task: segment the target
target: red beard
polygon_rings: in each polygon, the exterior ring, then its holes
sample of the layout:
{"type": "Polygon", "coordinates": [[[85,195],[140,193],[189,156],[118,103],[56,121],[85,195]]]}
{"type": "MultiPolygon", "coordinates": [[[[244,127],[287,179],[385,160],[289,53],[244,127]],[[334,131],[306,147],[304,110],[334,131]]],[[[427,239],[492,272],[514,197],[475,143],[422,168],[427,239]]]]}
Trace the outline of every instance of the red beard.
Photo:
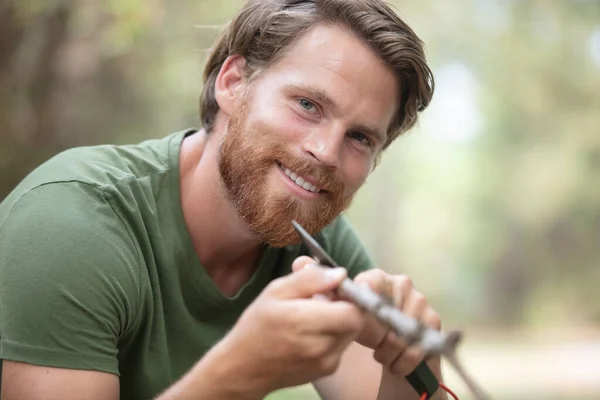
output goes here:
{"type": "MultiPolygon", "coordinates": [[[[236,111],[230,120],[227,131],[219,147],[219,169],[227,195],[239,214],[260,241],[274,247],[280,247],[299,242],[300,239],[291,222],[294,218],[312,235],[320,231],[331,222],[351,204],[352,196],[346,196],[346,186],[331,169],[318,165],[309,158],[300,159],[289,153],[281,143],[253,140],[245,129],[248,116],[248,104],[246,100],[236,111]],[[280,163],[301,176],[310,176],[317,179],[316,186],[322,189],[318,198],[309,202],[295,197],[291,194],[281,194],[270,192],[267,183],[267,176],[280,163]]],[[[267,134],[260,137],[277,136],[267,134]]]]}

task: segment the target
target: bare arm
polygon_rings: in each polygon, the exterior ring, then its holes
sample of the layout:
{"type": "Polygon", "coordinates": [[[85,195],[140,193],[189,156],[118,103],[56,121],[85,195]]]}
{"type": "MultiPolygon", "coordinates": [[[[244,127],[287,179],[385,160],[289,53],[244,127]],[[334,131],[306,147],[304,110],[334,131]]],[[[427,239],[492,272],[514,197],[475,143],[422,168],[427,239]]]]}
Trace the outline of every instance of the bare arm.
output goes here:
{"type": "MultiPolygon", "coordinates": [[[[405,378],[386,372],[382,372],[382,366],[372,356],[374,351],[355,342],[349,346],[343,357],[339,368],[334,374],[316,381],[314,385],[320,396],[327,400],[336,400],[393,399],[398,398],[419,400],[419,396],[405,378]]],[[[441,370],[438,362],[433,361],[428,363],[437,377],[441,381],[441,370]]],[[[440,389],[432,399],[438,400],[447,400],[446,394],[440,389]]]]}
{"type": "Polygon", "coordinates": [[[314,386],[322,398],[328,400],[354,400],[375,399],[377,394],[382,375],[382,366],[373,359],[373,350],[354,342],[348,348],[343,356],[338,370],[333,374],[314,382],[314,386]]]}
{"type": "MultiPolygon", "coordinates": [[[[119,376],[104,372],[48,367],[4,360],[2,372],[1,400],[118,400],[120,396],[119,391],[120,387],[119,376]]],[[[228,357],[221,358],[221,349],[217,350],[195,365],[190,372],[160,395],[157,400],[179,399],[178,400],[207,398],[237,400],[252,400],[260,398],[249,396],[243,385],[236,385],[226,384],[226,380],[231,378],[224,375],[231,370],[230,365],[222,360],[232,359],[228,357]]]]}
{"type": "Polygon", "coordinates": [[[2,387],[1,392],[2,400],[18,400],[22,399],[33,400],[119,400],[119,377],[113,374],[102,372],[77,370],[39,366],[4,360],[2,364],[2,387]]]}
{"type": "MultiPolygon", "coordinates": [[[[355,306],[345,302],[324,302],[312,299],[315,294],[327,293],[335,289],[346,276],[346,270],[323,269],[314,267],[272,281],[256,300],[247,308],[229,334],[218,343],[179,380],[160,395],[157,400],[182,400],[203,399],[226,400],[258,400],[278,389],[311,382],[334,372],[344,351],[355,339],[364,323],[364,315],[355,306]]],[[[112,400],[119,399],[119,379],[116,375],[107,373],[44,367],[15,362],[3,361],[2,400],[59,400],[112,400]]]]}
{"type": "MultiPolygon", "coordinates": [[[[4,360],[2,366],[1,400],[119,400],[120,384],[118,375],[104,372],[40,366],[19,362],[4,360]]],[[[166,390],[157,400],[167,400],[176,399],[180,400],[209,398],[216,399],[241,400],[257,400],[263,397],[251,395],[247,385],[238,385],[227,383],[230,379],[230,373],[235,373],[235,363],[227,362],[233,360],[223,345],[219,345],[199,362],[181,379],[166,390]]]]}

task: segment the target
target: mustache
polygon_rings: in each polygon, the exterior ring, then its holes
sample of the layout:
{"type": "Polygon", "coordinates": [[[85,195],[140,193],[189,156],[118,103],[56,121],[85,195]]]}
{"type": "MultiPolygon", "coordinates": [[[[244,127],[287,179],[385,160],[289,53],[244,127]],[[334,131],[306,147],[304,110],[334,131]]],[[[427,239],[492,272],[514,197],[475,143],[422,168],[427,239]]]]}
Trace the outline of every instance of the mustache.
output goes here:
{"type": "Polygon", "coordinates": [[[300,176],[308,178],[320,189],[330,193],[344,193],[345,189],[345,185],[342,180],[338,177],[334,169],[330,167],[319,165],[318,162],[305,158],[295,156],[286,151],[279,146],[275,146],[268,150],[269,155],[268,159],[273,160],[278,163],[283,167],[288,169],[300,176]]]}

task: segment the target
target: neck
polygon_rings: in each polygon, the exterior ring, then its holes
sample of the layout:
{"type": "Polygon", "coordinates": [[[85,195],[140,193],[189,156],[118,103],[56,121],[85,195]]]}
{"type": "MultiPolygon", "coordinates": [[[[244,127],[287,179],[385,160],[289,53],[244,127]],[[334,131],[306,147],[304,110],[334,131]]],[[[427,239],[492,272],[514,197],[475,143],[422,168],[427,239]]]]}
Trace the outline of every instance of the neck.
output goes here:
{"type": "Polygon", "coordinates": [[[208,134],[203,130],[183,140],[180,157],[181,197],[184,217],[187,228],[200,261],[211,277],[216,281],[221,277],[237,280],[248,280],[254,271],[262,248],[261,244],[247,227],[228,200],[222,184],[218,168],[218,145],[220,138],[216,130],[208,134]]]}

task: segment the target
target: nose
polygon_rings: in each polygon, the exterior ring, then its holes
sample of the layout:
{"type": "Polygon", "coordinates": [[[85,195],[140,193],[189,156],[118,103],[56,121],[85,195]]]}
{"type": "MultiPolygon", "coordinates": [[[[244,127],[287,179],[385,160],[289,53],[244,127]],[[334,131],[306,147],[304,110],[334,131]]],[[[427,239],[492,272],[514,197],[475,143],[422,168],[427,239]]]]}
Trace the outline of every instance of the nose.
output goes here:
{"type": "Polygon", "coordinates": [[[340,126],[335,126],[329,125],[327,126],[322,126],[314,129],[304,138],[303,145],[303,150],[322,164],[329,167],[337,167],[339,163],[340,151],[345,135],[345,130],[340,126]]]}

